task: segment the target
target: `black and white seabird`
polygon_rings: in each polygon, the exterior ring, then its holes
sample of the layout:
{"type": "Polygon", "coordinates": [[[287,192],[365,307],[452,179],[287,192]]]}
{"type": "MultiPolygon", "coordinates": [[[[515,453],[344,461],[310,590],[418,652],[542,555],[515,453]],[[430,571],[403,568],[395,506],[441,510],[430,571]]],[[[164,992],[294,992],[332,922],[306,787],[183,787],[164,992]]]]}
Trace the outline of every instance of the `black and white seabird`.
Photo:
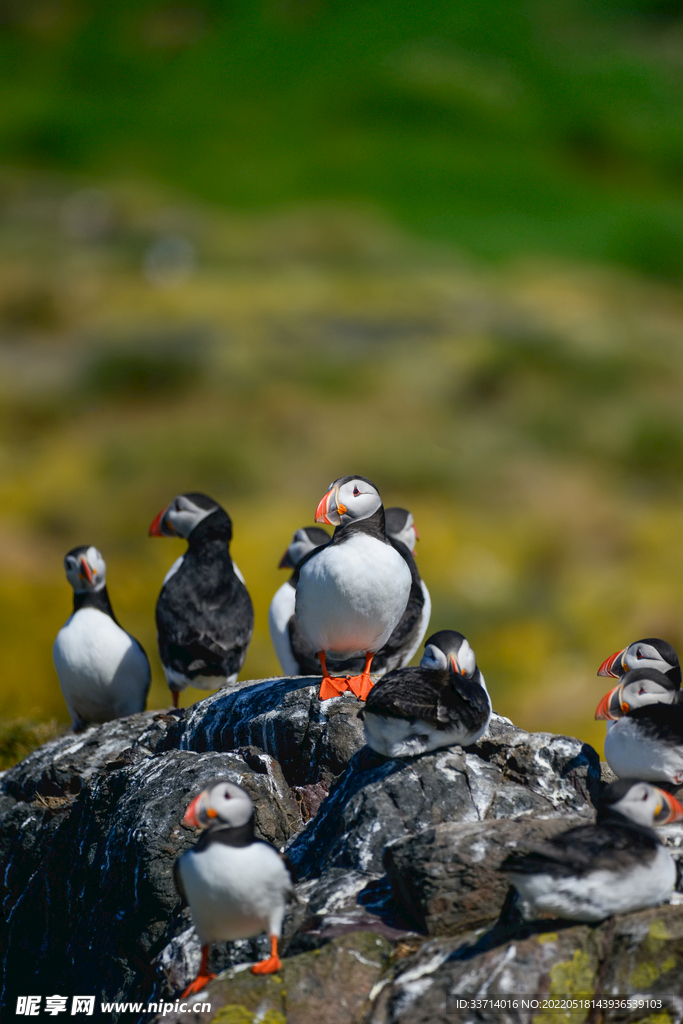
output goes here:
{"type": "Polygon", "coordinates": [[[281,968],[278,947],[286,905],[293,889],[291,877],[283,859],[272,845],[254,838],[254,808],[250,797],[241,787],[226,781],[218,781],[203,790],[190,804],[183,819],[184,826],[205,829],[196,845],[181,856],[175,864],[176,885],[187,901],[202,947],[202,958],[198,976],[183,993],[183,998],[200,991],[212,977],[206,970],[211,943],[253,937],[267,930],[271,943],[271,956],[251,967],[254,974],[273,973],[281,968]]]}
{"type": "Polygon", "coordinates": [[[232,523],[228,514],[216,501],[201,493],[187,493],[178,496],[156,516],[149,529],[150,536],[182,537],[188,541],[188,550],[174,564],[166,575],[156,606],[156,622],[161,663],[176,707],[179,693],[188,686],[210,689],[233,684],[244,662],[253,630],[254,619],[252,603],[240,573],[231,560],[229,547],[232,536],[232,523]]]}
{"type": "Polygon", "coordinates": [[[683,705],[680,701],[680,690],[669,677],[654,669],[640,668],[625,673],[617,685],[603,697],[596,711],[596,719],[610,721],[612,725],[605,738],[605,757],[612,771],[620,778],[636,776],[651,782],[665,782],[677,786],[683,784],[683,705]]]}
{"type": "Polygon", "coordinates": [[[419,666],[398,669],[385,675],[371,690],[361,711],[366,741],[375,751],[388,757],[405,757],[456,744],[467,746],[477,741],[487,728],[492,712],[490,699],[473,651],[465,637],[457,631],[442,630],[429,637],[419,666]]]}
{"type": "Polygon", "coordinates": [[[63,695],[76,733],[93,723],[102,723],[144,710],[151,679],[150,664],[140,643],[118,624],[110,602],[106,586],[106,564],[99,551],[93,546],[84,545],[71,549],[64,558],[66,576],[74,591],[73,613],[58,633],[53,648],[53,658],[63,695]]]}
{"type": "Polygon", "coordinates": [[[681,683],[681,668],[676,651],[668,642],[659,638],[645,638],[632,643],[626,647],[616,652],[604,661],[597,672],[598,676],[603,676],[619,678],[631,670],[641,668],[655,669],[663,673],[680,689],[681,683]]]}
{"type": "Polygon", "coordinates": [[[295,608],[297,575],[296,568],[303,558],[317,547],[326,545],[330,540],[330,536],[322,528],[314,526],[296,530],[288,547],[279,564],[279,568],[292,569],[292,575],[276,592],[269,607],[268,620],[271,641],[284,675],[291,676],[317,674],[319,667],[316,653],[298,629],[301,644],[308,646],[303,659],[298,660],[293,651],[292,634],[295,627],[295,608]]]}
{"type": "MultiPolygon", "coordinates": [[[[401,619],[384,646],[375,655],[372,668],[376,672],[389,671],[407,664],[419,648],[428,626],[431,613],[431,600],[428,590],[417,569],[414,558],[416,541],[418,537],[411,512],[401,508],[385,508],[386,534],[389,540],[404,558],[411,572],[411,588],[408,603],[401,619]]],[[[320,669],[317,653],[300,628],[294,614],[297,574],[294,570],[289,580],[276,592],[269,609],[269,627],[272,643],[285,675],[316,675],[320,669]]],[[[280,568],[296,569],[301,560],[316,547],[329,543],[330,538],[320,527],[308,527],[296,531],[288,548],[279,564],[280,568]]],[[[363,659],[328,659],[327,664],[330,675],[359,674],[363,667],[363,659]]]]}
{"type": "Polygon", "coordinates": [[[616,914],[626,913],[661,904],[669,899],[676,883],[676,866],[672,857],[659,841],[652,827],[683,818],[683,808],[674,797],[646,782],[622,779],[606,787],[600,802],[596,824],[574,827],[546,842],[530,845],[526,853],[513,853],[500,865],[521,898],[520,910],[527,921],[546,915],[579,921],[596,922],[616,914]]]}
{"type": "Polygon", "coordinates": [[[316,650],[323,672],[320,699],[336,696],[348,689],[364,700],[372,686],[370,668],[375,653],[383,647],[402,618],[409,600],[412,582],[410,570],[405,559],[386,536],[384,508],[377,487],[364,476],[346,476],[334,481],[316,509],[316,520],[336,527],[331,543],[309,554],[299,566],[295,608],[296,619],[304,635],[316,650]],[[326,655],[335,658],[365,657],[362,674],[340,679],[332,680],[326,664],[326,655]]]}

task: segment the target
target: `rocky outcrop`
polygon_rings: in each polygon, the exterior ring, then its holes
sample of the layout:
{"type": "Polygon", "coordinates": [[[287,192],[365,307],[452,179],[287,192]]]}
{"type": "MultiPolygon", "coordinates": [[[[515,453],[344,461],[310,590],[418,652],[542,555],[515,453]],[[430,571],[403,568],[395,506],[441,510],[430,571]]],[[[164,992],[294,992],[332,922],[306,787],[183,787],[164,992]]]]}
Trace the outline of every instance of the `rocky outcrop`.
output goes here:
{"type": "MultiPolygon", "coordinates": [[[[356,699],[347,694],[320,705],[315,679],[272,679],[212,695],[186,712],[149,712],[54,740],[2,775],[0,850],[4,922],[1,941],[3,1019],[15,1010],[17,995],[95,995],[95,1019],[118,1020],[117,1011],[99,1011],[100,1000],[142,1002],[136,1020],[153,1020],[158,1002],[173,1002],[198,968],[199,943],[173,881],[173,862],[197,837],[180,823],[190,798],[219,775],[243,785],[255,799],[257,834],[286,851],[297,876],[297,898],[285,921],[283,975],[258,979],[240,967],[265,953],[266,937],[215,946],[211,969],[224,972],[207,989],[211,1010],[162,1019],[232,1022],[375,1024],[450,1020],[458,1009],[454,999],[491,996],[657,991],[670,997],[668,1021],[680,1021],[683,1008],[683,906],[670,906],[606,922],[597,928],[556,922],[521,925],[511,911],[507,885],[497,868],[511,846],[550,835],[592,816],[601,780],[596,752],[578,740],[547,734],[528,734],[496,715],[480,742],[465,752],[456,747],[405,760],[381,758],[364,746],[356,699]]],[[[676,855],[683,854],[683,828],[671,825],[663,832],[676,855]]],[[[482,1009],[476,1020],[505,1019],[482,1009]]],[[[516,1010],[509,1020],[532,1019],[516,1010]]]]}

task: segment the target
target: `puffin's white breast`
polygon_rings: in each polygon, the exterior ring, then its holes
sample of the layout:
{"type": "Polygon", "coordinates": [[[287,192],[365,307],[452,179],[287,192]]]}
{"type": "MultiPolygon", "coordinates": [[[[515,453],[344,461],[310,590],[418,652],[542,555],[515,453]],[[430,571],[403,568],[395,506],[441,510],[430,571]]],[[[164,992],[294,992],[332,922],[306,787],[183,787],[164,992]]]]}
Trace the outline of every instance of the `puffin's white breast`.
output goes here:
{"type": "Polygon", "coordinates": [[[285,676],[299,676],[300,668],[292,652],[288,626],[289,622],[295,611],[296,589],[288,581],[276,591],[269,608],[268,621],[270,635],[273,646],[285,676]]]}
{"type": "Polygon", "coordinates": [[[266,930],[275,935],[280,934],[288,894],[292,887],[291,880],[283,861],[274,849],[263,843],[254,843],[244,847],[232,847],[214,841],[199,853],[189,849],[180,859],[178,868],[193,920],[202,944],[252,937],[266,930]]]}
{"type": "Polygon", "coordinates": [[[645,734],[638,720],[626,715],[612,723],[613,727],[607,732],[605,742],[605,757],[612,771],[620,778],[637,778],[652,782],[668,782],[678,786],[683,780],[683,744],[675,745],[668,741],[645,734]]]}
{"type": "Polygon", "coordinates": [[[543,913],[585,921],[598,921],[615,914],[629,912],[660,904],[668,900],[675,885],[676,869],[674,861],[664,847],[658,846],[656,853],[648,863],[612,871],[601,869],[582,876],[556,877],[550,874],[526,875],[509,873],[525,904],[523,914],[528,920],[543,913]]]}
{"type": "Polygon", "coordinates": [[[401,556],[392,546],[360,531],[341,544],[330,544],[302,566],[296,592],[296,615],[302,630],[317,651],[322,650],[337,657],[348,657],[379,650],[388,639],[404,612],[409,598],[411,579],[410,570],[401,556]]]}
{"type": "Polygon", "coordinates": [[[78,610],[69,618],[58,634],[53,647],[53,658],[64,697],[73,719],[85,722],[102,722],[144,710],[145,699],[150,677],[149,664],[139,645],[105,613],[93,608],[86,607],[78,610]]]}

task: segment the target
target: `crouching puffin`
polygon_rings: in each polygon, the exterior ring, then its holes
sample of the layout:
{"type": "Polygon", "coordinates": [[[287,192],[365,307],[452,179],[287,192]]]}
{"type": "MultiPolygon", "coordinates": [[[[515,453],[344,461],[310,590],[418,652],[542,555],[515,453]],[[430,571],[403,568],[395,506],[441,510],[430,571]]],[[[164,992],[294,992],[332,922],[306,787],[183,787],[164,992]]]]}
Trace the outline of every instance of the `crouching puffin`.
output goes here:
{"type": "MultiPolygon", "coordinates": [[[[411,572],[411,586],[409,600],[403,615],[385,645],[374,655],[373,668],[374,672],[389,671],[407,664],[418,649],[427,630],[431,613],[431,600],[428,589],[420,576],[414,559],[416,542],[419,538],[411,512],[402,508],[392,507],[385,509],[386,533],[388,539],[404,558],[411,572]]],[[[293,569],[292,576],[275,594],[269,609],[269,629],[273,645],[284,674],[289,675],[316,675],[320,669],[317,653],[302,631],[295,617],[295,595],[298,576],[296,569],[301,560],[315,548],[329,543],[330,536],[319,527],[308,527],[296,531],[278,567],[293,569]]],[[[359,673],[362,669],[364,661],[356,659],[337,660],[328,658],[327,663],[330,674],[359,673]]]]}
{"type": "Polygon", "coordinates": [[[76,732],[80,732],[89,724],[105,722],[144,710],[151,679],[150,664],[140,643],[118,624],[109,599],[106,584],[106,563],[96,547],[84,545],[71,549],[64,558],[66,576],[74,591],[73,613],[58,633],[53,646],[53,658],[63,695],[76,732]]]}
{"type": "Polygon", "coordinates": [[[683,808],[673,796],[643,781],[621,779],[606,788],[599,803],[596,823],[573,828],[546,842],[530,845],[527,853],[515,852],[507,857],[500,867],[520,895],[522,915],[528,920],[547,915],[573,920],[595,922],[616,914],[626,913],[661,904],[669,899],[676,883],[676,863],[659,841],[652,827],[683,818],[683,808]]]}
{"type": "Polygon", "coordinates": [[[234,684],[244,662],[253,631],[254,618],[252,603],[241,575],[232,562],[229,547],[232,536],[232,523],[228,513],[215,501],[201,493],[187,493],[178,496],[156,516],[149,529],[150,536],[181,537],[189,541],[186,553],[174,563],[164,579],[156,607],[157,634],[161,661],[172,696],[174,707],[178,707],[178,693],[190,685],[206,690],[234,684]]]}
{"type": "Polygon", "coordinates": [[[595,717],[613,723],[605,738],[605,757],[612,771],[620,778],[635,775],[651,782],[663,782],[677,786],[683,784],[683,705],[680,701],[680,690],[669,677],[654,669],[640,668],[625,673],[618,684],[604,696],[597,708],[595,717]]]}
{"type": "Polygon", "coordinates": [[[467,746],[477,741],[486,730],[492,713],[491,703],[482,674],[477,666],[474,653],[465,637],[457,631],[443,630],[429,636],[419,666],[399,669],[388,673],[371,690],[359,715],[362,719],[367,744],[379,753],[389,757],[405,757],[456,744],[467,746]]]}
{"type": "Polygon", "coordinates": [[[296,590],[295,615],[302,632],[316,652],[322,668],[321,700],[336,696],[349,688],[359,699],[365,699],[371,688],[370,669],[374,654],[383,647],[400,621],[408,603],[411,589],[411,573],[405,559],[387,539],[383,502],[375,485],[363,476],[346,476],[334,481],[316,509],[316,521],[337,526],[330,543],[311,552],[300,565],[296,590]],[[365,657],[362,674],[341,679],[332,679],[326,665],[326,655],[335,658],[365,657]]]}
{"type": "Polygon", "coordinates": [[[224,781],[218,781],[204,789],[190,804],[183,819],[184,826],[205,829],[196,845],[176,861],[174,872],[178,891],[187,901],[202,947],[202,958],[198,975],[183,993],[182,999],[201,990],[214,977],[207,968],[211,943],[253,937],[267,931],[270,937],[271,953],[269,958],[252,966],[251,971],[256,974],[273,973],[281,968],[278,947],[286,905],[293,891],[292,881],[284,860],[274,847],[266,842],[254,839],[254,808],[250,797],[240,786],[224,781]]]}

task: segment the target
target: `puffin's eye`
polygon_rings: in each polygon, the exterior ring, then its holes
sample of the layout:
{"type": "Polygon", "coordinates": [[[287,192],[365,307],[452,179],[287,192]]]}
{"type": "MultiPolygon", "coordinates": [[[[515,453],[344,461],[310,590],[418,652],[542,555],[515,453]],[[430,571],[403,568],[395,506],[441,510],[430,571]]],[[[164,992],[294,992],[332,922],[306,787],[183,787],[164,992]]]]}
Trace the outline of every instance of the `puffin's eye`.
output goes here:
{"type": "Polygon", "coordinates": [[[224,795],[225,799],[230,799],[231,797],[229,791],[225,790],[224,795]]]}
{"type": "Polygon", "coordinates": [[[641,687],[638,692],[640,694],[638,695],[645,693],[646,691],[644,687],[641,687]]]}
{"type": "Polygon", "coordinates": [[[641,660],[644,656],[640,649],[638,649],[636,653],[636,658],[640,660],[640,658],[641,660]]]}
{"type": "Polygon", "coordinates": [[[359,496],[361,492],[359,490],[356,485],[355,487],[354,485],[353,496],[359,496]]]}

